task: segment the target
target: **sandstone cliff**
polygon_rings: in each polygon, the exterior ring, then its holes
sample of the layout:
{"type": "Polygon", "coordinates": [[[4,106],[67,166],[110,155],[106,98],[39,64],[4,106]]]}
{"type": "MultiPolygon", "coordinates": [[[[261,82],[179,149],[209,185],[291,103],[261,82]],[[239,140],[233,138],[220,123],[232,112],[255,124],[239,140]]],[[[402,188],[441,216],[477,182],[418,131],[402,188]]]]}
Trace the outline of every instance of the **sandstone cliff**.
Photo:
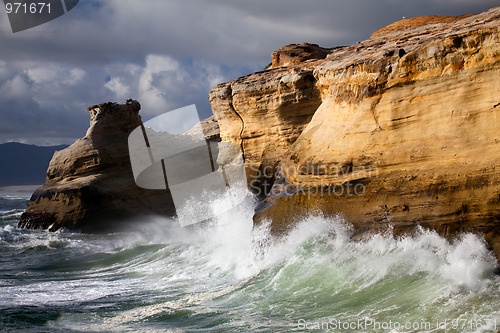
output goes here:
{"type": "Polygon", "coordinates": [[[48,229],[54,231],[63,228],[76,229],[93,232],[101,230],[113,229],[124,224],[132,216],[147,214],[173,215],[175,212],[169,192],[142,189],[136,186],[131,169],[128,148],[128,134],[142,123],[139,113],[140,105],[137,101],[127,100],[126,104],[105,103],[88,107],[90,118],[90,126],[84,138],[78,140],[71,146],[55,153],[48,168],[45,184],[34,192],[19,223],[20,228],[48,229]]]}
{"type": "Polygon", "coordinates": [[[280,159],[310,121],[312,116],[321,103],[320,93],[316,85],[313,70],[317,60],[310,60],[300,66],[279,68],[249,75],[228,83],[220,84],[211,91],[209,96],[213,111],[219,123],[221,140],[234,142],[240,146],[245,157],[247,174],[252,187],[263,192],[270,189],[272,178],[280,159]]]}
{"type": "Polygon", "coordinates": [[[340,213],[356,227],[353,238],[365,232],[391,229],[396,235],[413,230],[416,225],[427,227],[451,237],[462,231],[472,231],[484,234],[500,258],[500,6],[477,15],[455,18],[414,19],[394,25],[377,33],[370,39],[356,45],[332,50],[324,59],[313,59],[252,74],[218,86],[210,94],[212,108],[220,123],[222,139],[240,144],[244,153],[249,179],[259,186],[252,186],[258,192],[265,189],[263,182],[274,181],[272,190],[258,212],[254,220],[271,219],[274,232],[286,231],[304,213],[318,210],[330,214],[340,213]],[[274,170],[281,170],[274,179],[274,170]]]}

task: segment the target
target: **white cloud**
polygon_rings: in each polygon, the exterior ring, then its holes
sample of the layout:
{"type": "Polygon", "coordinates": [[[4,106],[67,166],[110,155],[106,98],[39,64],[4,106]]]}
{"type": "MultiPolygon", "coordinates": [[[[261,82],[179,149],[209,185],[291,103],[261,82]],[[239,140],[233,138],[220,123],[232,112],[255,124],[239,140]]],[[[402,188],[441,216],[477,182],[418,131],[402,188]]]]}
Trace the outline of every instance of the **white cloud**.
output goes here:
{"type": "MultiPolygon", "coordinates": [[[[141,115],[149,118],[177,108],[196,103],[200,111],[207,107],[208,93],[212,87],[228,79],[223,73],[220,66],[202,61],[181,61],[165,55],[150,54],[145,56],[142,67],[132,64],[114,64],[105,69],[110,78],[104,85],[113,95],[117,100],[123,100],[130,97],[138,99],[142,105],[141,115]]],[[[204,115],[208,116],[205,109],[204,115]]]]}
{"type": "Polygon", "coordinates": [[[69,76],[68,76],[64,79],[61,81],[65,84],[74,85],[78,83],[85,78],[86,74],[82,69],[78,68],[73,68],[69,70],[69,76]]]}
{"type": "Polygon", "coordinates": [[[15,75],[14,77],[6,82],[0,86],[0,95],[2,99],[8,100],[28,98],[30,97],[30,86],[25,77],[21,75],[15,75]]]}
{"type": "Polygon", "coordinates": [[[131,95],[131,91],[130,87],[126,84],[124,83],[122,78],[111,78],[105,85],[105,87],[113,92],[115,97],[120,100],[126,99],[131,95]]]}
{"type": "Polygon", "coordinates": [[[47,66],[41,66],[33,68],[26,69],[26,73],[29,79],[32,80],[36,84],[41,84],[45,82],[55,81],[58,77],[58,66],[54,64],[51,64],[47,66]]]}
{"type": "Polygon", "coordinates": [[[70,68],[53,63],[47,64],[38,64],[31,68],[26,69],[25,71],[30,80],[31,80],[36,84],[41,84],[52,83],[68,85],[73,85],[77,83],[82,80],[85,76],[85,71],[79,68],[70,68]]]}
{"type": "Polygon", "coordinates": [[[182,74],[177,71],[179,68],[179,63],[170,57],[158,55],[148,55],[145,60],[146,61],[146,65],[139,78],[138,95],[144,106],[154,113],[157,114],[164,112],[168,109],[169,104],[166,98],[166,91],[160,86],[154,84],[155,79],[164,77],[164,76],[177,73],[182,74]]]}

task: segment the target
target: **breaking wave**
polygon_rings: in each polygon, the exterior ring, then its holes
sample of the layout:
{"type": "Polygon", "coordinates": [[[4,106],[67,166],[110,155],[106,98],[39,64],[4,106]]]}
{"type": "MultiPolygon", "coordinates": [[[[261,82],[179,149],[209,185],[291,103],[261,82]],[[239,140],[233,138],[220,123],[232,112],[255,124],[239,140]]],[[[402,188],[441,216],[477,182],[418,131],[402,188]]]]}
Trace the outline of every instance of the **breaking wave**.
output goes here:
{"type": "MultiPolygon", "coordinates": [[[[12,209],[2,212],[0,222],[0,314],[3,330],[36,331],[47,329],[51,331],[121,332],[145,330],[174,332],[295,331],[332,329],[334,324],[359,322],[382,323],[431,323],[426,331],[453,331],[452,323],[466,324],[455,331],[480,332],[493,331],[500,323],[500,278],[495,274],[496,260],[481,237],[466,233],[450,243],[434,232],[422,229],[415,236],[397,239],[386,235],[375,235],[363,242],[352,242],[349,237],[350,225],[341,218],[327,218],[320,215],[307,216],[287,237],[275,241],[271,236],[268,223],[253,228],[254,198],[244,190],[238,190],[211,202],[217,218],[205,224],[182,229],[176,220],[158,217],[137,221],[138,229],[103,235],[87,235],[64,231],[53,233],[37,230],[20,230],[15,227],[23,209],[12,209]],[[243,196],[242,203],[228,212],[225,208],[234,200],[234,196],[243,196]],[[446,330],[438,326],[447,321],[446,330]]],[[[350,331],[388,331],[381,327],[351,327],[350,331]]],[[[423,331],[420,327],[398,331],[415,332],[423,331]]]]}

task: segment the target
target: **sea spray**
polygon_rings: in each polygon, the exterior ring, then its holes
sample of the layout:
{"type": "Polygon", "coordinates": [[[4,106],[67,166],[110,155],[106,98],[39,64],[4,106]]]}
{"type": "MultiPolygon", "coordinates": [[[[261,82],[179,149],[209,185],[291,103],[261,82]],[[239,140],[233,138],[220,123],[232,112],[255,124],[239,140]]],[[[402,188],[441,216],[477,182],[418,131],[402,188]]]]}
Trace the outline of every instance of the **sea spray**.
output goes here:
{"type": "Polygon", "coordinates": [[[0,315],[3,328],[28,331],[57,330],[133,332],[142,330],[183,332],[286,331],[359,331],[387,332],[383,327],[366,326],[353,329],[334,329],[335,325],[350,325],[354,323],[409,324],[418,328],[393,329],[394,332],[492,332],[500,321],[500,280],[493,273],[496,261],[480,237],[470,234],[462,235],[451,243],[432,231],[421,229],[413,237],[395,238],[388,235],[375,235],[363,241],[350,241],[351,226],[340,217],[327,217],[317,214],[306,217],[286,236],[276,239],[270,233],[268,222],[253,228],[253,211],[256,201],[248,192],[241,190],[209,201],[217,217],[205,223],[182,229],[174,218],[150,217],[136,222],[137,229],[104,235],[87,235],[64,231],[56,233],[37,230],[20,230],[15,227],[21,210],[13,211],[2,215],[0,229],[0,261],[2,265],[0,277],[0,315]],[[227,213],[223,210],[226,201],[234,195],[243,195],[242,203],[227,213]]]}

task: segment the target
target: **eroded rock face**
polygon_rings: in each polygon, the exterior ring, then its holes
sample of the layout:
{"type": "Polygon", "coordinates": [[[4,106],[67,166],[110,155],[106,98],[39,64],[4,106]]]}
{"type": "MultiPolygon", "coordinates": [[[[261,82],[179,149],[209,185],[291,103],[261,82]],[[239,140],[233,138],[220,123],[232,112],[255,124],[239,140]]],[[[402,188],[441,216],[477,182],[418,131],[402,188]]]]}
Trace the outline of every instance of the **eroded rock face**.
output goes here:
{"type": "MultiPolygon", "coordinates": [[[[231,110],[230,105],[236,101],[238,117],[227,117],[220,124],[223,137],[243,145],[247,165],[274,163],[282,169],[269,196],[259,208],[255,220],[270,219],[272,228],[277,233],[287,230],[305,213],[317,210],[329,214],[341,214],[356,227],[353,237],[359,237],[361,233],[387,229],[390,225],[395,234],[407,233],[420,224],[451,237],[462,231],[472,231],[483,234],[499,256],[500,249],[500,6],[480,14],[441,22],[416,20],[401,30],[388,29],[359,44],[332,51],[326,58],[247,76],[216,88],[211,95],[214,112],[221,118],[231,110]],[[286,122],[280,120],[278,109],[299,103],[276,103],[290,96],[290,91],[282,89],[281,78],[302,71],[313,72],[307,90],[313,92],[308,99],[307,118],[300,113],[304,108],[290,108],[286,122]],[[291,134],[272,130],[289,124],[291,134]],[[225,95],[217,93],[227,87],[225,95]]],[[[302,96],[297,87],[291,96],[302,96]]]]}
{"type": "Polygon", "coordinates": [[[321,99],[312,70],[314,62],[309,62],[306,66],[285,67],[252,74],[228,83],[220,84],[211,91],[209,96],[213,111],[218,121],[220,128],[220,134],[222,141],[230,141],[240,145],[245,157],[245,162],[247,173],[252,189],[257,193],[261,194],[270,189],[270,181],[280,159],[303,130],[304,126],[308,124],[317,108],[321,103],[321,99]]]}
{"type": "Polygon", "coordinates": [[[84,138],[78,140],[71,146],[55,153],[49,165],[45,184],[33,193],[26,211],[22,216],[18,226],[22,228],[47,229],[54,231],[61,228],[76,229],[92,232],[120,228],[132,216],[150,214],[173,215],[175,211],[169,191],[142,190],[135,184],[130,164],[128,148],[128,134],[143,123],[139,114],[140,106],[139,101],[127,100],[126,104],[105,103],[88,107],[90,118],[90,126],[84,138]]]}

